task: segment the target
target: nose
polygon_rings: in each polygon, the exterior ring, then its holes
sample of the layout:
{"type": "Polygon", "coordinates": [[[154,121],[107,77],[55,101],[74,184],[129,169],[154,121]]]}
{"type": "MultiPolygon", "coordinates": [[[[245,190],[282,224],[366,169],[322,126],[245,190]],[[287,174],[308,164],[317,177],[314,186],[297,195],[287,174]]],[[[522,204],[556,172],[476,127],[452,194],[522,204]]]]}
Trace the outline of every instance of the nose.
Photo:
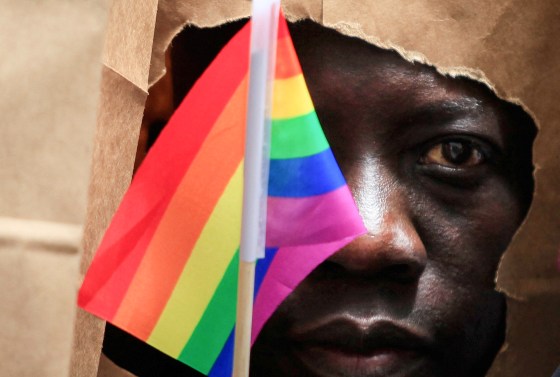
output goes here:
{"type": "Polygon", "coordinates": [[[398,184],[382,178],[377,171],[373,179],[366,179],[362,176],[358,184],[349,179],[349,184],[353,192],[368,232],[355,240],[329,258],[329,262],[336,264],[348,273],[394,280],[401,282],[409,282],[417,280],[425,269],[427,261],[427,255],[425,247],[412,219],[409,202],[405,190],[399,188],[398,184]]]}

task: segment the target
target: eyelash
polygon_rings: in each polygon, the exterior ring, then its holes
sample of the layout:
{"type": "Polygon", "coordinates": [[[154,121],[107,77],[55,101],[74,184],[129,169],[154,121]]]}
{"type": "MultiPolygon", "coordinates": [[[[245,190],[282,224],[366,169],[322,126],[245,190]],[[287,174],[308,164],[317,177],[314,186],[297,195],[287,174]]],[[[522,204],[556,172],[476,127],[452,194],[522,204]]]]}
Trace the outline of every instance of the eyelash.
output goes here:
{"type": "Polygon", "coordinates": [[[483,173],[488,166],[494,164],[495,155],[494,148],[491,144],[478,138],[467,136],[454,135],[452,136],[440,137],[425,144],[421,149],[417,159],[417,166],[423,173],[436,180],[453,186],[469,188],[478,184],[483,177],[483,173]],[[433,151],[439,152],[435,148],[440,148],[439,157],[445,158],[442,152],[445,144],[453,144],[465,146],[469,152],[468,158],[472,159],[473,153],[477,154],[476,158],[480,159],[473,164],[466,164],[449,162],[449,164],[444,164],[433,161],[433,155],[431,162],[429,153],[433,151]]]}
{"type": "Polygon", "coordinates": [[[438,159],[442,160],[440,164],[444,166],[450,165],[461,166],[471,166],[480,164],[486,161],[487,157],[482,147],[475,143],[469,140],[455,139],[444,140],[434,144],[424,152],[420,159],[420,163],[429,163],[428,159],[438,159]],[[474,158],[475,161],[469,161],[474,158]]]}

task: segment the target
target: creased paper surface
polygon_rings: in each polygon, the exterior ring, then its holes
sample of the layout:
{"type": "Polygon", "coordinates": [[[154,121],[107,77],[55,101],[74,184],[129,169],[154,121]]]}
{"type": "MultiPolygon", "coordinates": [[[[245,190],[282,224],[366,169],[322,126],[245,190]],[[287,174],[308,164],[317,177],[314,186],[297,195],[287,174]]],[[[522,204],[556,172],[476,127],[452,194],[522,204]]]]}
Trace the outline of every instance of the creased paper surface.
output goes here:
{"type": "Polygon", "coordinates": [[[67,0],[54,1],[2,0],[0,16],[0,50],[2,54],[0,65],[0,108],[2,114],[0,160],[0,347],[0,375],[24,377],[58,377],[67,375],[71,356],[80,245],[85,212],[101,71],[101,55],[106,24],[107,0],[93,0],[76,2],[67,0]]]}
{"type": "MultiPolygon", "coordinates": [[[[560,359],[560,324],[558,320],[560,281],[556,265],[557,252],[560,245],[560,194],[560,134],[560,107],[556,103],[560,95],[560,75],[556,74],[560,63],[560,50],[558,39],[560,32],[560,6],[556,0],[529,2],[519,0],[473,1],[467,3],[459,0],[367,1],[314,0],[310,1],[285,1],[284,8],[288,19],[311,18],[346,34],[356,36],[383,47],[397,49],[405,58],[435,65],[441,73],[468,76],[482,81],[494,89],[500,97],[522,104],[534,117],[540,129],[535,145],[536,187],[532,207],[527,218],[504,257],[497,277],[499,288],[509,295],[508,328],[506,344],[489,375],[493,376],[550,376],[560,359]]],[[[250,2],[245,0],[213,1],[183,1],[159,0],[154,33],[135,34],[143,48],[122,47],[126,54],[120,57],[105,56],[106,62],[127,58],[135,63],[120,63],[120,74],[136,85],[136,89],[144,91],[164,74],[164,53],[172,39],[185,25],[213,26],[249,15],[250,2]],[[147,55],[145,46],[152,42],[151,53],[147,55]],[[146,77],[146,66],[150,68],[146,77]]],[[[131,133],[138,129],[141,117],[140,96],[131,89],[128,93],[130,98],[117,106],[126,108],[126,101],[130,101],[129,119],[116,122],[107,118],[99,122],[100,129],[119,125],[131,133]]],[[[144,17],[137,15],[111,21],[121,23],[119,29],[134,28],[133,19],[150,19],[154,14],[153,8],[146,7],[144,17]]],[[[98,240],[106,223],[91,216],[86,238],[98,240]]],[[[123,150],[113,151],[115,160],[131,161],[134,147],[123,142],[123,150]]],[[[117,189],[102,200],[93,192],[89,202],[109,200],[113,203],[105,208],[108,213],[121,194],[117,189]]],[[[108,148],[120,130],[97,137],[98,148],[108,148]]],[[[109,89],[105,95],[109,96],[102,111],[115,114],[111,100],[117,96],[109,89]]],[[[125,164],[111,168],[120,177],[125,177],[131,168],[125,164]]],[[[134,9],[132,0],[120,0],[123,9],[134,9]]],[[[101,185],[109,177],[100,178],[91,185],[101,185]]],[[[108,165],[100,164],[99,169],[109,169],[108,165]]],[[[125,178],[119,178],[119,185],[123,184],[125,178]]]]}
{"type": "MultiPolygon", "coordinates": [[[[146,93],[109,68],[104,68],[101,89],[101,99],[95,143],[88,204],[83,242],[83,252],[80,271],[84,274],[108,224],[131,180],[138,137],[146,93]]],[[[74,350],[70,375],[83,377],[95,376],[99,357],[104,326],[104,322],[81,310],[78,310],[74,336],[74,350]]]]}

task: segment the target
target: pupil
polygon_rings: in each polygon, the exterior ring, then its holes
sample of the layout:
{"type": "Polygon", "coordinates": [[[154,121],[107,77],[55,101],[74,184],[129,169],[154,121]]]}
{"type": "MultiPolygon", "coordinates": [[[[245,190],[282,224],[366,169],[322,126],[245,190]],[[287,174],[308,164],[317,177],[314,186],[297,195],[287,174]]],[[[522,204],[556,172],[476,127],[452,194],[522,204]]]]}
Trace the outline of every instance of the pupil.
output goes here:
{"type": "Polygon", "coordinates": [[[461,164],[465,162],[470,158],[472,151],[471,146],[463,142],[452,141],[443,144],[442,154],[444,158],[451,162],[455,164],[461,164]]]}

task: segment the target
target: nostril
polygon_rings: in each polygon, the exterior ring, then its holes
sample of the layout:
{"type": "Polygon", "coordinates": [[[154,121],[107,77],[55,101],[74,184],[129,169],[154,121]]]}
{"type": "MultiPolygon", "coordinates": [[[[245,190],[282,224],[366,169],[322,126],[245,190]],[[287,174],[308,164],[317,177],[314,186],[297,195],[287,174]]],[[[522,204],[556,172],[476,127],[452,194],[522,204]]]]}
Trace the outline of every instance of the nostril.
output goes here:
{"type": "Polygon", "coordinates": [[[418,279],[422,271],[422,267],[411,264],[404,263],[400,264],[396,264],[385,267],[381,272],[381,273],[385,278],[393,280],[397,282],[404,283],[410,283],[418,279]]]}
{"type": "Polygon", "coordinates": [[[394,274],[401,275],[409,274],[411,269],[412,269],[409,265],[405,264],[399,264],[388,267],[387,269],[390,273],[394,274]]]}
{"type": "Polygon", "coordinates": [[[400,222],[395,226],[386,226],[385,230],[359,237],[326,260],[321,266],[320,272],[334,276],[351,276],[369,279],[393,280],[398,283],[413,283],[419,279],[427,263],[427,254],[422,242],[412,226],[404,228],[404,222],[400,222]]]}
{"type": "Polygon", "coordinates": [[[400,284],[411,284],[416,282],[422,273],[424,265],[420,263],[414,263],[413,261],[397,263],[392,263],[389,261],[379,261],[373,264],[361,263],[352,264],[347,262],[345,258],[341,260],[330,258],[321,264],[314,273],[319,274],[324,277],[330,276],[331,277],[352,276],[383,281],[391,281],[400,284]]]}
{"type": "Polygon", "coordinates": [[[344,266],[329,259],[328,259],[322,263],[317,270],[321,272],[323,275],[334,276],[339,276],[346,273],[346,269],[344,266]]]}

